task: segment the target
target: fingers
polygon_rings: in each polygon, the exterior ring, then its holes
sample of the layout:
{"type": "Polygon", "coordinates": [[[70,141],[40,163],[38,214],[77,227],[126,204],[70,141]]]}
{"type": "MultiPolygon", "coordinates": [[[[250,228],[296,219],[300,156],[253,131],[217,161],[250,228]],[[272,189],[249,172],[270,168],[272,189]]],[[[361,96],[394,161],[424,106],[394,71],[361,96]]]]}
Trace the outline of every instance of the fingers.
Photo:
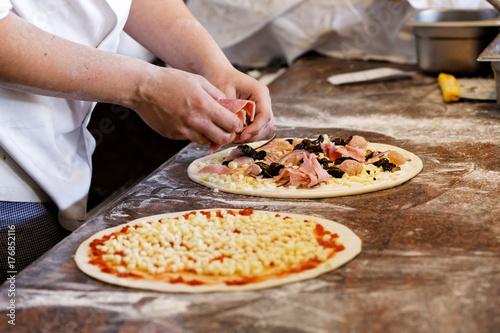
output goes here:
{"type": "Polygon", "coordinates": [[[216,144],[223,145],[233,142],[236,137],[237,133],[230,133],[223,130],[219,127],[212,123],[210,123],[198,132],[204,134],[197,134],[202,139],[201,141],[191,140],[203,145],[212,142],[216,144]]]}
{"type": "Polygon", "coordinates": [[[240,119],[234,114],[209,97],[210,100],[202,103],[199,107],[194,107],[186,122],[186,131],[189,139],[200,144],[204,144],[211,142],[221,145],[227,144],[233,141],[236,137],[236,133],[241,131],[243,126],[240,119]]]}
{"type": "Polygon", "coordinates": [[[207,81],[203,79],[205,81],[202,81],[202,87],[207,94],[215,100],[217,100],[227,98],[225,94],[207,81]]]}
{"type": "Polygon", "coordinates": [[[256,117],[255,121],[251,125],[244,129],[242,133],[240,134],[238,139],[244,142],[251,142],[260,140],[271,135],[274,131],[274,120],[272,114],[269,116],[256,117]]]}
{"type": "Polygon", "coordinates": [[[225,71],[215,72],[217,75],[208,79],[226,94],[227,98],[234,98],[250,100],[254,101],[256,105],[256,116],[252,123],[242,131],[237,131],[238,135],[236,138],[237,142],[249,142],[259,140],[268,136],[274,131],[274,125],[270,94],[267,86],[259,82],[253,78],[239,71],[236,70],[232,71],[225,71]]]}
{"type": "Polygon", "coordinates": [[[271,104],[271,100],[268,93],[267,88],[260,96],[262,96],[256,103],[256,115],[254,121],[246,128],[240,134],[237,138],[238,142],[251,142],[260,140],[265,138],[271,135],[274,131],[274,117],[272,111],[271,104]]]}
{"type": "Polygon", "coordinates": [[[242,120],[235,114],[216,102],[217,106],[214,110],[212,116],[211,114],[213,123],[228,133],[241,133],[243,129],[244,125],[242,120]]]}
{"type": "Polygon", "coordinates": [[[237,135],[233,143],[237,143],[252,142],[262,140],[270,136],[274,133],[274,125],[273,121],[271,121],[257,131],[252,132],[250,133],[246,130],[250,131],[250,127],[246,128],[241,134],[237,135]]]}
{"type": "Polygon", "coordinates": [[[178,127],[181,136],[192,141],[203,145],[212,142],[223,145],[232,142],[236,136],[235,132],[242,131],[243,125],[238,117],[218,103],[217,100],[226,98],[225,94],[202,77],[197,75],[187,74],[187,77],[191,82],[181,90],[184,96],[181,98],[187,102],[182,103],[185,107],[175,111],[182,119],[178,127]]]}
{"type": "Polygon", "coordinates": [[[270,97],[268,87],[237,70],[226,72],[222,71],[220,75],[211,78],[211,80],[202,80],[203,88],[210,100],[205,99],[199,107],[199,115],[194,118],[198,123],[193,125],[193,129],[198,131],[213,142],[219,144],[226,144],[232,142],[250,142],[259,140],[270,136],[274,131],[274,123],[270,97]],[[236,98],[253,100],[256,104],[256,114],[252,124],[245,128],[242,121],[235,115],[216,101],[221,98],[227,98],[231,99],[236,98]]]}

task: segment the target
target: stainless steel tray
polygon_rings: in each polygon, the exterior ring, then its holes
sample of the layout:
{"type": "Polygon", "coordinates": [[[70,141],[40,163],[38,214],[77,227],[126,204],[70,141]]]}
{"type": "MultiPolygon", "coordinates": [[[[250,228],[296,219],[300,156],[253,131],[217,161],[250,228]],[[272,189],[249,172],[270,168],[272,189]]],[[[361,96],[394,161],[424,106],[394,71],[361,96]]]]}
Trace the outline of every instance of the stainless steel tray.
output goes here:
{"type": "Polygon", "coordinates": [[[500,34],[498,34],[496,38],[481,52],[477,60],[479,62],[487,63],[487,62],[491,63],[491,68],[493,71],[495,79],[496,90],[497,96],[497,103],[500,103],[500,34]]]}
{"type": "Polygon", "coordinates": [[[405,23],[413,28],[416,39],[417,57],[420,70],[428,74],[437,74],[444,72],[455,75],[475,75],[489,70],[489,66],[478,62],[477,57],[481,52],[495,37],[499,32],[499,12],[491,9],[471,10],[427,9],[418,11],[405,23]]]}

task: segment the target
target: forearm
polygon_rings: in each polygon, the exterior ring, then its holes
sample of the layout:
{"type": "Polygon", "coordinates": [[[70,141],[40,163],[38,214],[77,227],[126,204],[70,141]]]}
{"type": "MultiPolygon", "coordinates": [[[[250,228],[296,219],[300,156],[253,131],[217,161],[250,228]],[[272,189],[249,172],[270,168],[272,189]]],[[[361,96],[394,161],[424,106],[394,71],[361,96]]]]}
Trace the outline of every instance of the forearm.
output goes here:
{"type": "Polygon", "coordinates": [[[232,68],[232,66],[211,36],[192,15],[186,7],[182,0],[134,0],[131,9],[128,21],[125,27],[125,31],[165,62],[173,67],[206,77],[215,76],[215,72],[223,68],[232,68]]]}
{"type": "Polygon", "coordinates": [[[147,64],[138,60],[114,54],[71,42],[43,31],[28,23],[14,14],[10,15],[0,21],[0,85],[16,90],[45,95],[73,99],[121,104],[126,105],[131,103],[130,99],[134,94],[141,80],[141,69],[147,64]]]}
{"type": "Polygon", "coordinates": [[[211,78],[219,84],[234,81],[229,77],[243,75],[232,67],[216,44],[190,15],[182,2],[144,0],[138,4],[134,2],[129,29],[133,37],[142,36],[146,46],[173,66],[183,70],[156,66],[140,60],[103,51],[68,41],[43,31],[12,14],[0,20],[0,86],[27,92],[71,99],[119,104],[136,111],[148,125],[163,136],[173,139],[191,140],[203,144],[210,142],[225,144],[233,141],[241,127],[240,119],[215,101],[228,96],[225,88],[223,92],[205,78],[211,78]],[[172,2],[172,9],[166,16],[156,15],[157,11],[169,9],[164,6],[172,2]],[[183,24],[197,26],[184,37],[183,24]],[[146,29],[153,28],[155,20],[160,22],[150,35],[146,29]],[[142,6],[153,14],[150,19],[142,6]],[[162,18],[172,23],[164,25],[162,18]],[[225,73],[216,78],[218,71],[225,73]],[[156,44],[165,46],[154,48],[156,44]],[[220,78],[225,75],[229,79],[220,78]]]}

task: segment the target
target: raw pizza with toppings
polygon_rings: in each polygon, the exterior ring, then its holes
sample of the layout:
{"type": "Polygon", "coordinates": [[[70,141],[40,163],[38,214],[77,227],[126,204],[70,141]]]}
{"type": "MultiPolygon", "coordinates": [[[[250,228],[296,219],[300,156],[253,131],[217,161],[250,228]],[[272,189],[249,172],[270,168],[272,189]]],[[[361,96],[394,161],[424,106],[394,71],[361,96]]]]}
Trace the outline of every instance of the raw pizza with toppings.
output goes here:
{"type": "Polygon", "coordinates": [[[108,283],[134,288],[173,292],[190,292],[235,291],[261,289],[313,278],[321,274],[335,269],[353,259],[361,250],[361,240],[348,228],[333,221],[305,215],[251,210],[212,209],[159,215],[143,218],[99,232],[80,245],[75,256],[75,262],[82,271],[92,277],[108,283]]]}
{"type": "Polygon", "coordinates": [[[300,139],[296,138],[286,139],[274,138],[268,141],[244,145],[214,153],[193,161],[188,168],[188,176],[194,181],[218,191],[247,195],[288,198],[316,198],[351,195],[376,191],[397,186],[416,176],[424,168],[421,159],[414,154],[401,148],[386,144],[369,142],[363,137],[355,135],[346,139],[321,135],[314,139],[300,139]]]}

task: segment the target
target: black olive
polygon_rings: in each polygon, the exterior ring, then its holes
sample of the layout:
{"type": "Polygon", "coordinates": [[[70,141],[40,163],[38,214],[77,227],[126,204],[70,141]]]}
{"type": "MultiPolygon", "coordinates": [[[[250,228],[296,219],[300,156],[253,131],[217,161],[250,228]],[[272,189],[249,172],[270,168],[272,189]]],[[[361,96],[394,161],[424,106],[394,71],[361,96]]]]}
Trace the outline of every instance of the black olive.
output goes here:
{"type": "Polygon", "coordinates": [[[258,175],[262,175],[264,179],[265,178],[271,178],[273,177],[269,172],[268,170],[262,169],[261,173],[258,175]]]}
{"type": "Polygon", "coordinates": [[[279,175],[280,170],[284,168],[284,165],[283,165],[279,163],[273,162],[269,167],[270,174],[273,176],[275,176],[279,175]]]}
{"type": "Polygon", "coordinates": [[[297,146],[296,144],[293,150],[296,150],[305,149],[305,146],[303,142],[300,142],[302,143],[298,143],[297,146]]]}
{"type": "Polygon", "coordinates": [[[342,177],[344,174],[344,172],[338,168],[336,167],[329,167],[329,168],[325,170],[334,178],[342,178],[342,177]]]}
{"type": "Polygon", "coordinates": [[[311,146],[311,148],[310,152],[315,153],[322,153],[323,151],[322,147],[318,143],[318,145],[311,146]]]}
{"type": "Polygon", "coordinates": [[[327,167],[330,162],[331,164],[331,160],[327,159],[329,158],[324,157],[323,158],[319,158],[317,159],[319,163],[320,164],[324,166],[326,165],[327,167]]]}
{"type": "Polygon", "coordinates": [[[335,144],[335,145],[340,146],[345,146],[347,144],[345,140],[341,138],[337,137],[331,139],[329,140],[335,144]]]}
{"type": "Polygon", "coordinates": [[[241,155],[241,156],[245,156],[250,157],[255,160],[262,160],[266,157],[267,153],[264,151],[257,151],[253,148],[247,145],[241,145],[237,147],[240,148],[242,150],[241,155]]]}
{"type": "Polygon", "coordinates": [[[270,172],[270,166],[263,162],[256,162],[255,164],[259,166],[261,168],[261,172],[258,174],[261,175],[265,178],[272,178],[272,176],[270,172]]]}
{"type": "Polygon", "coordinates": [[[311,153],[319,153],[323,152],[321,145],[321,144],[324,140],[324,138],[321,134],[316,140],[304,139],[298,144],[294,147],[294,150],[297,150],[302,149],[307,151],[311,153]]]}
{"type": "Polygon", "coordinates": [[[319,135],[317,139],[311,142],[316,145],[317,145],[323,142],[324,142],[324,138],[323,135],[319,135]]]}
{"type": "Polygon", "coordinates": [[[389,171],[393,172],[399,170],[399,167],[396,166],[396,164],[392,163],[386,158],[383,158],[379,160],[372,164],[378,167],[382,167],[384,171],[389,171]]]}
{"type": "Polygon", "coordinates": [[[254,159],[263,160],[265,159],[263,158],[265,158],[267,154],[266,151],[258,151],[255,157],[254,158],[254,159]]]}
{"type": "Polygon", "coordinates": [[[341,158],[337,158],[334,163],[335,165],[339,165],[340,164],[346,160],[352,160],[356,161],[357,160],[351,157],[339,157],[341,158]]]}
{"type": "Polygon", "coordinates": [[[367,150],[365,154],[365,161],[366,161],[373,157],[374,152],[370,150],[367,150]]]}
{"type": "Polygon", "coordinates": [[[262,170],[269,170],[270,166],[269,168],[269,165],[263,162],[256,162],[255,164],[259,166],[262,170]]]}
{"type": "Polygon", "coordinates": [[[269,165],[263,162],[257,162],[254,164],[258,165],[261,169],[261,173],[258,175],[262,175],[265,178],[271,178],[278,175],[280,170],[285,167],[284,166],[284,165],[274,162],[269,165]]]}

